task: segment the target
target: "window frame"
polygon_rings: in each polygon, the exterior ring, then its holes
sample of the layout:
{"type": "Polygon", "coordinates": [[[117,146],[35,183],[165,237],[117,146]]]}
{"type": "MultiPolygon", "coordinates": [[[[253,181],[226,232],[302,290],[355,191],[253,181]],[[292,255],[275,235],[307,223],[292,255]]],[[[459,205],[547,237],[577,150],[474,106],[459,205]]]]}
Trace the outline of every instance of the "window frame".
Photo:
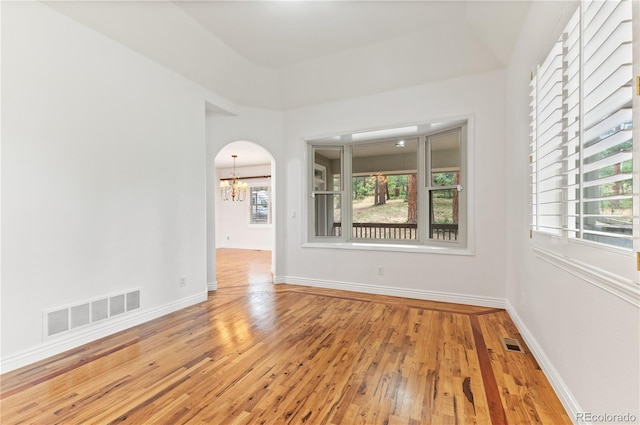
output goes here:
{"type": "MultiPolygon", "coordinates": [[[[310,197],[315,204],[317,195],[323,196],[327,195],[340,196],[340,203],[346,202],[345,199],[343,176],[345,175],[345,149],[343,145],[332,143],[330,144],[308,144],[307,149],[310,165],[308,169],[313,171],[313,178],[307,178],[310,197]],[[340,184],[338,190],[327,190],[327,186],[326,165],[324,171],[325,187],[319,190],[315,189],[316,169],[315,157],[317,148],[328,150],[340,150],[340,184]]],[[[316,227],[315,212],[316,212],[315,208],[308,208],[308,235],[314,235],[316,227]]],[[[335,240],[335,236],[314,236],[314,241],[329,242],[335,240]]],[[[342,218],[342,223],[344,223],[344,214],[342,218]]],[[[306,175],[309,176],[311,172],[307,172],[306,175]]]]}
{"type": "Polygon", "coordinates": [[[266,226],[270,226],[272,223],[271,185],[268,183],[262,183],[258,184],[249,185],[248,190],[249,194],[248,195],[249,203],[248,201],[249,209],[249,226],[257,226],[261,227],[266,226]],[[257,189],[266,189],[268,195],[267,202],[267,222],[255,222],[254,219],[253,208],[255,204],[253,202],[253,192],[257,189]]]}
{"type": "MultiPolygon", "coordinates": [[[[474,255],[474,215],[469,214],[474,202],[472,176],[474,172],[473,167],[473,115],[468,115],[441,122],[414,125],[416,132],[406,137],[419,137],[417,157],[417,174],[418,232],[419,236],[417,240],[352,238],[349,233],[343,231],[341,236],[315,236],[315,211],[312,199],[320,192],[314,190],[311,170],[315,169],[314,154],[316,148],[343,148],[340,184],[340,191],[332,192],[340,195],[342,204],[349,207],[341,209],[341,220],[343,228],[352,229],[352,196],[351,185],[346,185],[347,177],[353,178],[351,170],[352,161],[351,154],[351,147],[361,144],[397,140],[397,136],[353,141],[353,133],[306,139],[305,159],[307,184],[303,185],[304,192],[303,197],[306,201],[303,206],[307,223],[303,247],[328,248],[383,251],[418,252],[459,255],[474,255]],[[465,200],[460,207],[465,210],[459,214],[459,234],[465,233],[464,237],[454,241],[432,239],[427,237],[429,225],[426,170],[425,171],[427,137],[454,131],[461,128],[460,168],[467,167],[465,179],[463,192],[465,200]]],[[[369,130],[375,132],[386,132],[404,126],[390,126],[381,129],[369,130]]]]}
{"type": "MultiPolygon", "coordinates": [[[[458,194],[463,194],[463,196],[459,196],[458,219],[458,231],[456,244],[463,247],[467,245],[468,201],[468,195],[464,193],[467,189],[468,177],[468,162],[467,153],[468,143],[467,124],[432,134],[426,135],[424,156],[425,160],[424,169],[425,202],[430,203],[431,197],[431,192],[438,190],[445,190],[449,189],[458,190],[458,194]],[[453,133],[457,131],[460,131],[460,165],[458,171],[459,177],[458,184],[454,185],[439,186],[433,185],[432,180],[434,169],[431,159],[432,146],[434,137],[453,133]]],[[[433,244],[437,246],[447,246],[452,243],[450,241],[434,239],[428,233],[431,226],[424,230],[427,232],[426,238],[433,244]]],[[[430,213],[430,205],[426,205],[425,213],[430,213]]]]}

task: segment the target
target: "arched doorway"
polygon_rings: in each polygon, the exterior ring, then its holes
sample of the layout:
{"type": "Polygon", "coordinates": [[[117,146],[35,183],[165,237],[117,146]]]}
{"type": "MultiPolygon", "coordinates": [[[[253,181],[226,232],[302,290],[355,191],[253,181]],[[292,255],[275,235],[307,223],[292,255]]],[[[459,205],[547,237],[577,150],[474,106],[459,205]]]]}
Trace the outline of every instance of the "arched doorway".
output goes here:
{"type": "Polygon", "coordinates": [[[276,210],[275,160],[268,150],[253,141],[240,140],[228,144],[219,151],[214,160],[214,183],[212,187],[214,192],[215,228],[215,237],[213,249],[225,249],[263,251],[271,251],[271,275],[275,272],[276,224],[275,216],[276,210]],[[234,200],[230,188],[235,165],[235,176],[246,186],[246,192],[240,193],[236,190],[234,200]],[[226,193],[220,187],[221,181],[228,185],[226,193]]]}

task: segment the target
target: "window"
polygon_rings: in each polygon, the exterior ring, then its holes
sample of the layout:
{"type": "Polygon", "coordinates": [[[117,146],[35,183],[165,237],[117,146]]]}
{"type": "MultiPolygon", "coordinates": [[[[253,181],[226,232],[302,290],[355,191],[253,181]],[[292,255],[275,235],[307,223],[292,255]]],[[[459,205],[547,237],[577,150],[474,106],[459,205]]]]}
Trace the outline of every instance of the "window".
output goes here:
{"type": "Polygon", "coordinates": [[[585,1],[581,3],[548,55],[536,69],[531,82],[531,129],[532,141],[530,149],[531,223],[532,230],[569,239],[580,239],[631,250],[633,240],[633,197],[637,190],[632,183],[633,142],[632,138],[633,70],[632,0],[618,1],[585,1]]]}
{"type": "Polygon", "coordinates": [[[262,186],[258,187],[249,187],[250,195],[250,224],[270,224],[271,222],[270,188],[267,186],[262,186]]]}
{"type": "Polygon", "coordinates": [[[345,135],[319,140],[309,141],[310,198],[309,209],[309,240],[316,242],[362,242],[385,245],[435,245],[456,248],[466,247],[466,197],[463,190],[466,176],[466,122],[460,121],[455,123],[408,127],[345,135]]]}

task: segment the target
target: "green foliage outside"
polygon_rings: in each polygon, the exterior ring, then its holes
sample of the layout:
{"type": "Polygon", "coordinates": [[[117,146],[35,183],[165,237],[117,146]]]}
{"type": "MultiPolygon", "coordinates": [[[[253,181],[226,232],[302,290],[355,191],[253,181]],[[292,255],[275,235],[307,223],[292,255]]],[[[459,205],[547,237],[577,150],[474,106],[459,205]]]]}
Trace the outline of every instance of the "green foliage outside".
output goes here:
{"type": "MultiPolygon", "coordinates": [[[[352,189],[354,202],[356,200],[361,200],[374,195],[375,187],[375,180],[370,176],[357,176],[352,178],[352,189]]],[[[389,189],[390,200],[395,200],[400,199],[406,201],[408,200],[407,189],[408,191],[408,175],[389,175],[391,176],[386,176],[389,189]]]]}
{"type": "MultiPolygon", "coordinates": [[[[621,195],[631,195],[633,191],[632,180],[630,176],[628,179],[616,182],[606,183],[591,187],[585,188],[585,197],[605,197],[621,195]]],[[[621,174],[632,174],[632,160],[627,160],[616,164],[609,165],[585,174],[585,181],[589,181],[596,180],[621,174]]],[[[601,210],[600,213],[615,215],[631,216],[632,200],[630,196],[628,199],[620,199],[604,200],[598,203],[601,210]]],[[[625,142],[585,159],[585,164],[595,163],[596,162],[621,152],[628,152],[632,150],[632,141],[629,140],[625,142]]],[[[592,213],[597,213],[597,211],[589,211],[592,213]]]]}
{"type": "Polygon", "coordinates": [[[432,180],[433,186],[445,186],[457,184],[455,182],[455,173],[451,172],[452,173],[433,173],[432,176],[432,180]]]}

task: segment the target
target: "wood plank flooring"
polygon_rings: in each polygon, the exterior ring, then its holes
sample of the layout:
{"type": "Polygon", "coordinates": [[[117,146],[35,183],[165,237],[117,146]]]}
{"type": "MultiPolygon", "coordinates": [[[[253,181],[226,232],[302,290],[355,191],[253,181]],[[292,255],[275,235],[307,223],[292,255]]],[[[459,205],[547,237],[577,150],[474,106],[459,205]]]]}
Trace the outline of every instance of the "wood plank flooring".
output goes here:
{"type": "Polygon", "coordinates": [[[499,337],[519,337],[517,330],[504,310],[270,283],[270,251],[218,250],[218,291],[211,293],[207,301],[7,374],[0,376],[0,423],[5,424],[348,424],[470,424],[489,425],[512,424],[572,424],[531,354],[504,352],[499,337]]]}

